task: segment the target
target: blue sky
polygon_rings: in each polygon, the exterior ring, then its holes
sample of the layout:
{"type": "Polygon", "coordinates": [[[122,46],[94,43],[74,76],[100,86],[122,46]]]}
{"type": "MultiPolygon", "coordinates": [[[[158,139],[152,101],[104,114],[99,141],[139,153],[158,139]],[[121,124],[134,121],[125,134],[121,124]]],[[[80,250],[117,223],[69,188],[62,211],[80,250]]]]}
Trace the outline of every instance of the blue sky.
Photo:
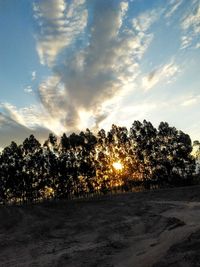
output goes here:
{"type": "Polygon", "coordinates": [[[8,0],[0,2],[0,32],[1,36],[0,49],[0,147],[4,147],[14,140],[20,143],[26,137],[33,132],[42,142],[51,131],[58,135],[82,130],[88,127],[92,129],[104,128],[109,129],[113,123],[130,127],[134,120],[148,119],[156,126],[162,121],[167,121],[171,125],[189,134],[193,140],[200,139],[200,77],[199,73],[200,51],[200,0],[129,0],[76,0],[72,1],[58,0],[8,0]]]}

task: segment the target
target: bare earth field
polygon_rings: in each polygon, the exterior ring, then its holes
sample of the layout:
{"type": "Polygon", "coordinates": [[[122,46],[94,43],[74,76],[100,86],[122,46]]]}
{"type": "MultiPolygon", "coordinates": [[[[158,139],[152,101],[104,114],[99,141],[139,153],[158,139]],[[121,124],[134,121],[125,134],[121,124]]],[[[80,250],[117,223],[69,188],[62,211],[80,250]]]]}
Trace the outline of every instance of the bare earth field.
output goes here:
{"type": "Polygon", "coordinates": [[[34,205],[28,205],[21,207],[0,207],[0,267],[7,267],[47,266],[68,267],[151,267],[187,267],[200,266],[200,186],[161,190],[139,193],[131,193],[119,195],[102,197],[98,199],[52,202],[34,205]]]}

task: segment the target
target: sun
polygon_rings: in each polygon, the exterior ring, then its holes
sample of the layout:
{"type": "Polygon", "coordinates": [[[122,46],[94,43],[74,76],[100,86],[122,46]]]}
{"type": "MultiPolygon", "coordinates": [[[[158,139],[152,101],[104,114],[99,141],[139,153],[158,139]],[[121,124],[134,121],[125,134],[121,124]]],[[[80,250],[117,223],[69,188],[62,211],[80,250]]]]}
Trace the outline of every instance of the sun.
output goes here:
{"type": "Polygon", "coordinates": [[[115,169],[118,170],[122,170],[123,169],[123,165],[119,162],[115,162],[112,164],[115,169]]]}

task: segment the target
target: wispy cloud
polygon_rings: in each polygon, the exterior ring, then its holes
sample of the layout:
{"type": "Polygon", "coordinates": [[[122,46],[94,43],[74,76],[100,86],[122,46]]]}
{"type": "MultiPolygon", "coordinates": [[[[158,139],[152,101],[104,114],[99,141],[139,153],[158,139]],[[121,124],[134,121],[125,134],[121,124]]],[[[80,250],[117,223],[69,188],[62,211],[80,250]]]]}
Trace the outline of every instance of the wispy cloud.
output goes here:
{"type": "Polygon", "coordinates": [[[175,77],[175,74],[176,76],[179,71],[180,73],[180,67],[173,61],[175,60],[171,60],[170,62],[166,64],[159,67],[151,72],[147,75],[142,78],[142,85],[145,90],[148,90],[152,88],[158,84],[159,83],[164,81],[168,83],[172,82],[175,77]]]}
{"type": "Polygon", "coordinates": [[[24,87],[24,92],[28,94],[32,94],[33,92],[33,90],[31,86],[30,85],[28,86],[25,88],[24,87]]]}
{"type": "Polygon", "coordinates": [[[33,82],[36,78],[36,71],[32,71],[31,75],[31,79],[33,82]]]}
{"type": "Polygon", "coordinates": [[[185,35],[181,37],[181,49],[184,49],[190,46],[192,42],[193,38],[194,37],[187,35],[185,35]]]}
{"type": "MultiPolygon", "coordinates": [[[[39,119],[39,116],[38,118],[38,120],[36,116],[36,110],[38,110],[35,106],[18,109],[16,106],[9,104],[11,103],[3,103],[2,102],[1,107],[4,111],[4,113],[9,120],[11,120],[15,122],[19,125],[26,127],[30,129],[34,127],[37,123],[39,119]]],[[[37,114],[38,115],[38,111],[37,114]]]]}
{"type": "Polygon", "coordinates": [[[15,142],[22,143],[25,138],[31,134],[33,134],[42,141],[46,139],[48,135],[49,130],[42,126],[35,127],[34,129],[31,129],[21,124],[22,120],[16,115],[12,114],[10,118],[10,116],[9,111],[7,114],[4,109],[4,113],[0,113],[0,130],[1,134],[0,143],[0,147],[4,147],[9,144],[14,140],[15,142]],[[19,118],[19,123],[18,121],[19,118]]]}
{"type": "Polygon", "coordinates": [[[38,130],[36,129],[46,129],[45,132],[54,132],[54,133],[59,135],[66,131],[66,129],[62,123],[60,122],[62,121],[57,120],[56,116],[53,116],[42,107],[44,106],[37,106],[33,105],[28,107],[20,108],[15,107],[17,106],[12,105],[9,103],[2,103],[0,107],[3,109],[2,118],[4,118],[2,122],[3,123],[7,122],[13,124],[18,125],[18,127],[26,128],[29,132],[33,131],[33,132],[38,130]]]}
{"type": "Polygon", "coordinates": [[[160,16],[162,12],[161,8],[160,10],[155,10],[147,11],[141,14],[136,18],[135,18],[132,20],[133,26],[137,31],[142,32],[146,32],[153,24],[153,23],[157,21],[160,16]]]}
{"type": "Polygon", "coordinates": [[[195,48],[198,49],[200,48],[200,42],[196,44],[195,48]]]}
{"type": "Polygon", "coordinates": [[[200,40],[198,38],[200,34],[200,4],[197,2],[195,2],[192,11],[184,16],[181,23],[181,27],[183,31],[183,35],[181,38],[181,49],[184,49],[192,45],[193,41],[194,43],[194,47],[198,48],[198,46],[196,42],[200,40]]]}
{"type": "MultiPolygon", "coordinates": [[[[124,107],[123,110],[121,110],[120,114],[117,112],[113,114],[113,121],[117,121],[120,125],[130,126],[133,122],[133,118],[139,120],[144,120],[144,118],[147,118],[149,113],[158,108],[158,106],[156,102],[151,102],[147,100],[143,101],[140,101],[137,103],[134,104],[136,105],[124,107]],[[129,114],[128,118],[127,119],[127,114],[129,114]]],[[[108,130],[110,126],[109,123],[109,119],[108,121],[108,130]]]]}
{"type": "Polygon", "coordinates": [[[62,50],[66,47],[71,45],[77,36],[79,36],[84,30],[87,24],[88,13],[85,7],[85,0],[78,0],[67,3],[63,0],[43,0],[41,1],[35,1],[33,7],[34,15],[39,27],[39,29],[36,35],[37,45],[37,49],[40,59],[41,64],[53,65],[57,57],[62,50]]]}
{"type": "MultiPolygon", "coordinates": [[[[102,0],[93,2],[93,16],[89,18],[86,0],[66,2],[62,0],[44,0],[35,2],[33,6],[34,14],[38,28],[36,34],[37,50],[41,64],[45,64],[51,70],[52,75],[46,78],[38,87],[38,97],[40,101],[40,107],[33,106],[19,109],[7,103],[2,106],[7,116],[23,127],[33,130],[42,127],[59,134],[76,130],[88,123],[90,127],[97,126],[103,122],[109,121],[111,117],[111,111],[114,113],[117,108],[117,103],[121,97],[134,90],[137,78],[141,75],[140,63],[154,37],[152,27],[159,19],[163,11],[155,9],[143,12],[130,20],[125,19],[129,9],[129,4],[126,0],[121,2],[102,0]],[[132,22],[128,28],[128,22],[132,22]]],[[[164,80],[170,82],[180,68],[172,61],[161,66],[142,78],[142,86],[147,90],[164,80]]],[[[146,104],[142,106],[143,111],[154,106],[146,104]]],[[[25,89],[25,93],[31,93],[33,89],[29,86],[25,89]]],[[[132,114],[142,109],[139,104],[136,109],[133,109],[132,114]]],[[[36,72],[32,71],[32,82],[36,77],[36,72]]]]}
{"type": "MultiPolygon", "coordinates": [[[[173,84],[174,91],[171,95],[172,100],[167,107],[173,117],[178,108],[185,114],[199,104],[196,95],[182,97],[191,80],[191,90],[196,94],[198,84],[195,76],[198,68],[198,57],[192,58],[198,54],[197,50],[184,51],[179,49],[194,48],[200,48],[200,30],[199,19],[200,11],[199,0],[186,1],[182,0],[159,1],[155,4],[151,1],[143,1],[145,5],[141,5],[141,1],[122,0],[32,0],[33,4],[35,48],[40,62],[43,66],[30,66],[29,81],[25,83],[27,87],[23,91],[32,95],[37,106],[18,107],[22,100],[15,106],[8,103],[2,104],[0,108],[2,112],[0,120],[0,134],[7,129],[13,129],[21,133],[23,128],[27,134],[42,129],[47,132],[51,131],[57,134],[67,133],[88,127],[103,127],[114,122],[118,123],[125,122],[131,123],[135,118],[142,119],[150,112],[153,119],[164,116],[167,120],[170,116],[166,117],[160,108],[164,97],[171,94],[167,91],[157,92],[161,86],[177,80],[177,85],[173,84]],[[179,65],[184,54],[184,62],[188,63],[186,69],[185,64],[179,65]],[[185,76],[178,80],[180,70],[185,76]],[[172,97],[176,93],[176,99],[172,97]],[[155,86],[155,91],[151,90],[155,86]]],[[[30,96],[24,98],[30,100],[30,96]]]]}
{"type": "Polygon", "coordinates": [[[199,5],[194,9],[193,13],[190,14],[183,19],[182,24],[182,28],[185,30],[187,30],[191,28],[193,29],[194,33],[200,33],[200,5],[199,5]]]}
{"type": "Polygon", "coordinates": [[[52,117],[56,117],[65,128],[70,129],[76,129],[81,123],[81,113],[91,114],[92,119],[88,120],[97,124],[104,120],[107,115],[105,105],[113,103],[117,96],[124,94],[134,88],[135,80],[140,71],[139,67],[139,63],[152,40],[153,36],[150,31],[150,27],[158,18],[159,13],[153,10],[140,15],[133,20],[132,27],[128,28],[126,24],[126,16],[129,6],[128,1],[122,1],[118,4],[114,1],[109,1],[102,0],[93,2],[93,17],[89,19],[87,8],[85,1],[72,1],[71,4],[65,5],[63,1],[55,1],[55,5],[51,2],[44,0],[34,5],[37,22],[40,24],[40,32],[37,36],[37,49],[42,63],[51,67],[54,74],[41,84],[38,89],[41,102],[44,108],[52,117]],[[84,41],[78,45],[75,50],[70,47],[80,41],[80,34],[85,33],[84,41]],[[59,47],[56,44],[57,40],[62,40],[59,47]],[[63,51],[63,58],[59,57],[60,51],[63,51]],[[52,17],[48,14],[53,12],[52,17]],[[45,47],[44,42],[49,46],[45,47]],[[53,51],[51,54],[51,47],[53,51]]]}
{"type": "Polygon", "coordinates": [[[191,96],[187,97],[181,102],[181,106],[187,107],[191,107],[199,103],[200,103],[200,95],[195,95],[197,96],[191,96]]]}
{"type": "Polygon", "coordinates": [[[168,9],[167,10],[166,14],[165,15],[166,18],[170,18],[178,9],[182,3],[184,1],[182,0],[171,0],[169,4],[170,4],[168,9]]]}

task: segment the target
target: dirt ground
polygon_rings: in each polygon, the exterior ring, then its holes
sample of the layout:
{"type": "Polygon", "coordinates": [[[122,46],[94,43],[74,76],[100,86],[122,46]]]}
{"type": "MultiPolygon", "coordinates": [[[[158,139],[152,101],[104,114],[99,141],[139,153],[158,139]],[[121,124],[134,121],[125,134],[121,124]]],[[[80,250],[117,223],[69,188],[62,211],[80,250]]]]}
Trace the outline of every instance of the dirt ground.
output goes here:
{"type": "Polygon", "coordinates": [[[66,267],[134,267],[193,267],[200,266],[200,187],[196,186],[139,193],[132,193],[102,197],[98,199],[52,202],[34,205],[28,205],[21,207],[0,207],[0,267],[8,267],[49,266],[66,267]]]}

